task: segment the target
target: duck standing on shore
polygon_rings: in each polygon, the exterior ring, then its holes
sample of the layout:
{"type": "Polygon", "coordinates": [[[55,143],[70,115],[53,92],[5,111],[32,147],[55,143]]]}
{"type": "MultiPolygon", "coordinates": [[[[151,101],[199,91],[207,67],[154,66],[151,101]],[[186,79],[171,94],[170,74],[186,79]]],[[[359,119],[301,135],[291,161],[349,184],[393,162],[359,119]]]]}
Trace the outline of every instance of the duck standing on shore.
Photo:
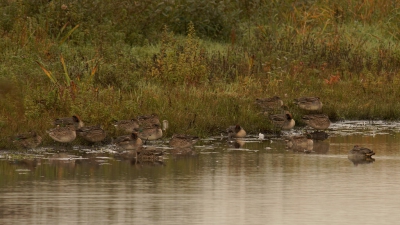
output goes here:
{"type": "Polygon", "coordinates": [[[62,127],[58,126],[55,128],[48,130],[47,132],[52,139],[58,142],[64,143],[68,143],[73,141],[76,137],[76,133],[75,126],[71,125],[67,125],[69,126],[62,127]]]}
{"type": "Polygon", "coordinates": [[[290,148],[295,147],[312,148],[313,144],[313,140],[307,137],[308,136],[301,135],[297,135],[299,136],[292,136],[287,139],[287,146],[290,148]]]}
{"type": "Polygon", "coordinates": [[[68,143],[73,141],[76,137],[76,130],[82,128],[84,125],[83,121],[76,115],[74,115],[71,117],[58,118],[54,120],[54,125],[56,125],[56,127],[46,131],[52,139],[58,142],[64,143],[68,143]]]}

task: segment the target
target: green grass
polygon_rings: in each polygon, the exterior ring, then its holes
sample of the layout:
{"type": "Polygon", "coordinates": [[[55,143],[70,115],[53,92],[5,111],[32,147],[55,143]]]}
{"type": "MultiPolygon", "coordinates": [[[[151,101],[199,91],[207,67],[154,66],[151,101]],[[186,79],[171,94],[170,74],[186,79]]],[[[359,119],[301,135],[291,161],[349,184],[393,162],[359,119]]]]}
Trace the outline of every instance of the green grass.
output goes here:
{"type": "Polygon", "coordinates": [[[281,1],[277,4],[272,1],[244,1],[220,2],[216,5],[206,2],[194,4],[184,0],[178,1],[173,8],[168,1],[145,1],[120,8],[118,1],[66,1],[65,6],[60,3],[24,0],[0,2],[0,12],[3,16],[0,20],[0,57],[2,66],[0,70],[0,130],[2,134],[0,148],[12,148],[7,136],[34,129],[45,138],[45,145],[53,143],[44,131],[52,127],[52,119],[77,114],[89,125],[101,124],[111,136],[118,135],[111,125],[112,120],[126,119],[145,114],[157,113],[161,119],[169,119],[171,129],[167,131],[167,136],[177,133],[188,133],[204,136],[219,134],[232,124],[240,124],[250,133],[267,132],[273,128],[254,103],[255,99],[277,95],[283,99],[296,119],[298,125],[302,125],[300,118],[304,113],[292,104],[293,99],[302,96],[319,96],[324,103],[323,112],[329,115],[332,120],[347,119],[377,119],[398,120],[400,116],[400,49],[398,45],[400,20],[397,16],[400,4],[395,1],[390,4],[378,1],[303,1],[281,1]]]}

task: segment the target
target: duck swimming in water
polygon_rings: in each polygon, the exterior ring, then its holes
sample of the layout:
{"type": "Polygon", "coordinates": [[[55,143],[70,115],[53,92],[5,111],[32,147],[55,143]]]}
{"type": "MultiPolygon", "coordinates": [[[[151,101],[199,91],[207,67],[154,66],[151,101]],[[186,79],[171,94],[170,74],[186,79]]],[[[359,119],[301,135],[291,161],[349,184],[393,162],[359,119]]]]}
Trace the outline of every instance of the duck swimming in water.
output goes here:
{"type": "Polygon", "coordinates": [[[142,139],[138,137],[138,133],[137,132],[133,132],[129,135],[127,135],[121,136],[115,139],[113,142],[114,143],[125,150],[132,150],[140,148],[143,144],[143,143],[142,139]]]}
{"type": "Polygon", "coordinates": [[[172,137],[172,138],[169,143],[170,146],[174,148],[191,148],[199,139],[199,137],[190,135],[178,134],[174,134],[172,137]]]}

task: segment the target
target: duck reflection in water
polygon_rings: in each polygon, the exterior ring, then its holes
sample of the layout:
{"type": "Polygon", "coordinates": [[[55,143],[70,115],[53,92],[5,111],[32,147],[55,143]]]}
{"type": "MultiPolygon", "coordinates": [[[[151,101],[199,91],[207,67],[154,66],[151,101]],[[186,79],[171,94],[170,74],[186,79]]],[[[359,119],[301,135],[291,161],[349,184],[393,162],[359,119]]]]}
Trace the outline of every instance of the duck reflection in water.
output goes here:
{"type": "Polygon", "coordinates": [[[319,154],[326,154],[329,150],[329,142],[322,141],[318,140],[314,140],[313,143],[313,152],[319,154]]]}
{"type": "Polygon", "coordinates": [[[326,154],[329,150],[329,143],[327,142],[317,140],[308,138],[308,136],[302,136],[298,137],[291,137],[291,141],[289,137],[289,140],[286,146],[295,152],[302,153],[307,153],[326,154]]]}
{"type": "Polygon", "coordinates": [[[287,147],[291,149],[296,152],[299,152],[310,153],[313,151],[313,147],[314,141],[306,136],[304,135],[299,135],[297,136],[292,136],[287,138],[287,147]]]}
{"type": "Polygon", "coordinates": [[[238,149],[243,147],[245,145],[245,141],[240,139],[237,139],[230,142],[230,143],[232,147],[237,148],[238,148],[238,149]]]}
{"type": "Polygon", "coordinates": [[[375,155],[375,152],[374,152],[370,149],[364,147],[358,146],[360,145],[355,145],[352,150],[350,150],[348,155],[348,159],[353,162],[353,163],[356,167],[359,164],[367,164],[372,163],[376,160],[372,158],[372,155],[375,155]]]}
{"type": "Polygon", "coordinates": [[[143,145],[140,149],[136,150],[137,152],[136,160],[139,161],[150,161],[154,162],[157,161],[161,161],[163,160],[163,156],[165,152],[165,150],[154,147],[143,147],[143,145]]]}
{"type": "Polygon", "coordinates": [[[35,169],[37,165],[40,165],[40,163],[39,159],[23,159],[19,160],[11,161],[9,162],[12,163],[20,167],[31,170],[31,171],[35,169]]]}
{"type": "Polygon", "coordinates": [[[373,158],[356,158],[348,157],[349,160],[356,166],[358,166],[360,164],[369,164],[374,162],[376,160],[373,158]]]}
{"type": "Polygon", "coordinates": [[[143,162],[148,161],[150,162],[163,161],[163,156],[165,152],[165,150],[154,147],[144,146],[142,146],[136,149],[128,149],[119,153],[114,156],[115,158],[120,159],[134,161],[139,162],[137,161],[143,162]]]}
{"type": "Polygon", "coordinates": [[[199,154],[194,150],[193,149],[193,148],[188,147],[186,148],[174,148],[169,150],[169,153],[174,156],[176,157],[183,156],[181,157],[186,156],[196,156],[199,154]]]}
{"type": "Polygon", "coordinates": [[[131,165],[137,167],[137,168],[150,167],[161,166],[165,166],[165,163],[162,161],[145,161],[133,159],[129,159],[131,160],[129,161],[131,165]]]}

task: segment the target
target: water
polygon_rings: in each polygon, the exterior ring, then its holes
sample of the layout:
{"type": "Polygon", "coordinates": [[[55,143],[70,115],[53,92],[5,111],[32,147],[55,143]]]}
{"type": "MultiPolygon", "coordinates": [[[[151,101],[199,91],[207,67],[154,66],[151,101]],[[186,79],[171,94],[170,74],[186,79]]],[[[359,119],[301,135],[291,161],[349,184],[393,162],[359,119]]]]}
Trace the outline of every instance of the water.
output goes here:
{"type": "Polygon", "coordinates": [[[77,150],[71,153],[41,152],[28,156],[42,155],[36,164],[31,160],[16,160],[3,153],[0,162],[0,224],[183,224],[364,224],[396,224],[400,219],[400,215],[397,211],[400,200],[400,182],[398,178],[400,174],[400,133],[398,124],[379,122],[372,124],[363,121],[332,124],[329,139],[322,142],[309,154],[294,152],[286,148],[283,140],[275,138],[260,141],[255,137],[248,138],[243,146],[236,148],[217,138],[204,140],[195,147],[198,156],[182,157],[170,155],[161,163],[134,164],[127,160],[116,159],[105,150],[87,153],[77,150]],[[367,164],[355,164],[347,158],[347,152],[356,144],[372,149],[377,153],[374,157],[377,161],[367,164]]]}

